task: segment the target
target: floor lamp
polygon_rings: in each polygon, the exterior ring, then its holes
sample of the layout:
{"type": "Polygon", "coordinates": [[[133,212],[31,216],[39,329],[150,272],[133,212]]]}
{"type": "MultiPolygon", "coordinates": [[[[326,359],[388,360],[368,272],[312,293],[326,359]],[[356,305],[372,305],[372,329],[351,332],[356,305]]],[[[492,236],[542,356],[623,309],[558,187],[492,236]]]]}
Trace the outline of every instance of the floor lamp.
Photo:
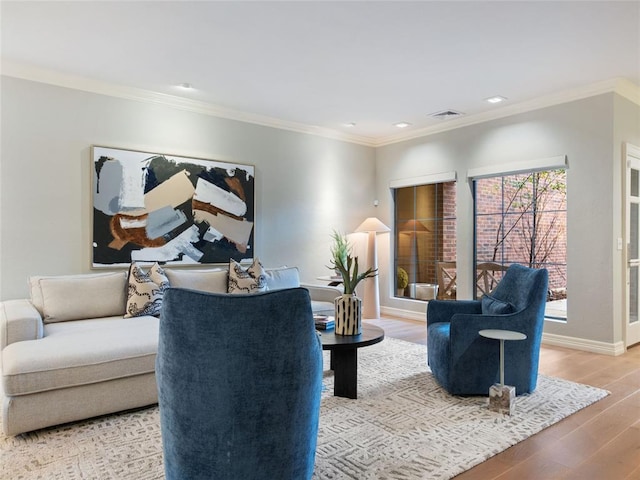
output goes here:
{"type": "MultiPolygon", "coordinates": [[[[367,260],[368,268],[378,269],[377,254],[377,243],[376,236],[378,233],[389,232],[390,228],[388,227],[375,217],[368,217],[354,232],[368,232],[367,260]]],[[[364,280],[363,318],[380,318],[379,287],[378,274],[374,277],[370,278],[364,280]]]]}

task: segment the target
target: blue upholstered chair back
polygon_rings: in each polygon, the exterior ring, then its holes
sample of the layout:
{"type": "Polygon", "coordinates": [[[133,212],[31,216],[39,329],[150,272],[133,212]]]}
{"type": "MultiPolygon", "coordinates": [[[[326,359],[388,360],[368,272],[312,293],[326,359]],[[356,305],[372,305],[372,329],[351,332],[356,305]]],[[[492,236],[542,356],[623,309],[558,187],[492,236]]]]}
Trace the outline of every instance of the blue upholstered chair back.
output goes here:
{"type": "Polygon", "coordinates": [[[170,480],[309,479],[313,473],[322,383],[322,349],[315,330],[308,290],[301,288],[288,289],[252,295],[215,294],[172,288],[166,292],[162,308],[156,369],[166,478],[170,480]]]}
{"type": "Polygon", "coordinates": [[[491,293],[492,297],[502,300],[511,304],[516,312],[520,311],[527,308],[544,311],[547,293],[547,271],[544,269],[533,269],[517,264],[513,264],[507,270],[503,278],[491,293]]]}
{"type": "Polygon", "coordinates": [[[490,386],[498,381],[499,355],[499,341],[481,337],[478,332],[483,329],[500,329],[521,332],[527,336],[527,340],[505,342],[505,379],[507,384],[516,386],[516,394],[529,393],[536,389],[541,338],[543,330],[548,278],[548,272],[544,269],[533,269],[513,263],[507,270],[502,280],[491,294],[492,298],[511,304],[511,313],[500,314],[482,313],[482,301],[430,301],[427,308],[427,347],[428,363],[437,381],[451,393],[465,395],[487,395],[490,386]]]}

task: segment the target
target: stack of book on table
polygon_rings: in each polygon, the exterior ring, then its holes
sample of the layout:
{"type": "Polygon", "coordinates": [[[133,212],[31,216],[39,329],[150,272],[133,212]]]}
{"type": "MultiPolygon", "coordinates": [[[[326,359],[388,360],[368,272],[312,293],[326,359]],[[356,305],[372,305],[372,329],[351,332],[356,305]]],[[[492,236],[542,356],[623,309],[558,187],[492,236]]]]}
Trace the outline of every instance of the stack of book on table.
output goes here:
{"type": "Polygon", "coordinates": [[[325,315],[314,315],[315,328],[319,330],[328,330],[334,328],[334,317],[325,315]]]}

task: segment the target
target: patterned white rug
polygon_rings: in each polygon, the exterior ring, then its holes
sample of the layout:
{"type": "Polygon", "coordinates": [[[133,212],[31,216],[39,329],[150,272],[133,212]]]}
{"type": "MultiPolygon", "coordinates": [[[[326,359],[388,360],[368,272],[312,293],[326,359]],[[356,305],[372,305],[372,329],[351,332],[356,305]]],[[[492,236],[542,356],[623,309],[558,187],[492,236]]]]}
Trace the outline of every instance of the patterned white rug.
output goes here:
{"type": "MultiPolygon", "coordinates": [[[[332,396],[334,376],[326,370],[314,479],[403,479],[448,479],[464,471],[606,396],[608,391],[540,375],[537,389],[532,395],[517,397],[515,415],[509,416],[487,411],[487,398],[477,397],[463,398],[450,396],[435,383],[427,367],[425,346],[387,338],[382,343],[359,350],[359,371],[358,400],[351,400],[332,396]]],[[[131,479],[139,480],[164,478],[157,406],[135,411],[107,416],[9,438],[0,435],[0,479],[131,479]]]]}

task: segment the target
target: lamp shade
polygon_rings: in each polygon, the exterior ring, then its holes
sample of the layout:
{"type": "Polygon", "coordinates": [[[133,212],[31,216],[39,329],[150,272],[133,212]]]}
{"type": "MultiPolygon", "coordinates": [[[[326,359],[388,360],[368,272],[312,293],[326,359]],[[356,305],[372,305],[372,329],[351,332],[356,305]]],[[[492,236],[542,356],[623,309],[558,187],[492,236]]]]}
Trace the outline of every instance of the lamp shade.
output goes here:
{"type": "Polygon", "coordinates": [[[377,218],[375,217],[369,217],[361,224],[356,228],[355,232],[374,232],[378,233],[389,232],[390,228],[388,227],[377,218]]]}
{"type": "Polygon", "coordinates": [[[402,223],[398,225],[398,231],[401,233],[415,233],[430,232],[431,230],[426,227],[423,222],[418,221],[414,219],[412,219],[402,223]]]}

